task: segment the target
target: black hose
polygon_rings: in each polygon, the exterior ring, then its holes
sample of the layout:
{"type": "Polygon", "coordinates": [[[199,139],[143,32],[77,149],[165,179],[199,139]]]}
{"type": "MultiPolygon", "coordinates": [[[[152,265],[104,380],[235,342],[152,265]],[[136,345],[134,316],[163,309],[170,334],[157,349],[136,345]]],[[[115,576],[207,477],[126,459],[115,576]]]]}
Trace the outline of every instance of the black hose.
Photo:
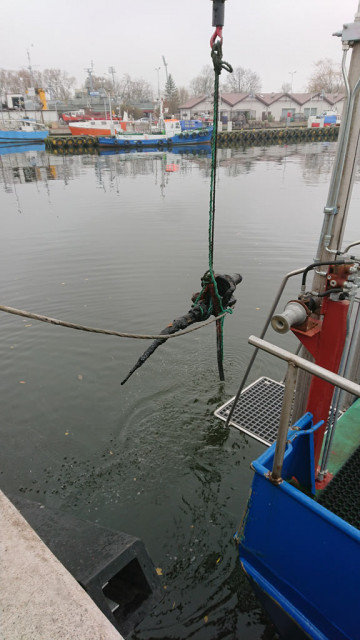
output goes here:
{"type": "Polygon", "coordinates": [[[332,260],[332,261],[317,262],[311,264],[304,270],[302,278],[302,287],[305,287],[306,282],[306,278],[309,271],[318,267],[319,266],[341,265],[348,264],[353,264],[353,262],[343,260],[341,261],[336,261],[332,260]]]}
{"type": "Polygon", "coordinates": [[[334,288],[326,290],[326,291],[316,295],[316,297],[321,298],[325,297],[332,294],[333,293],[339,293],[343,292],[343,289],[340,287],[336,287],[338,288],[334,288]]]}

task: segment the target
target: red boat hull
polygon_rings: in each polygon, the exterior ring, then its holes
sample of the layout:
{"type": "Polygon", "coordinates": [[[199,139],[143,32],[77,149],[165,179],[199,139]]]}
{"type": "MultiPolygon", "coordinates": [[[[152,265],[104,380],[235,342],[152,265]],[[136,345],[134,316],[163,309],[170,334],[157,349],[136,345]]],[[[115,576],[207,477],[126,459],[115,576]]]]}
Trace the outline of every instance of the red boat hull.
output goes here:
{"type": "MultiPolygon", "coordinates": [[[[98,125],[92,120],[92,124],[86,124],[85,127],[83,122],[78,124],[74,123],[69,123],[69,127],[72,135],[79,136],[87,135],[96,136],[108,136],[112,135],[109,121],[109,126],[102,126],[98,125]]],[[[113,122],[115,133],[123,131],[126,131],[126,122],[114,121],[113,122]]]]}

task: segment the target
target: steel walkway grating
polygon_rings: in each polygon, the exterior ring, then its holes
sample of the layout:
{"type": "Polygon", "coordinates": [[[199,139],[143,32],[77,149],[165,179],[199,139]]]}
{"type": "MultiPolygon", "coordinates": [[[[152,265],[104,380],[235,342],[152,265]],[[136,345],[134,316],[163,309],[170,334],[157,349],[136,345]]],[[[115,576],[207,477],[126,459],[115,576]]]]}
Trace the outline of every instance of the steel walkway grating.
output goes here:
{"type": "MultiPolygon", "coordinates": [[[[243,390],[237,403],[230,423],[231,425],[268,446],[270,446],[276,440],[280,417],[284,390],[284,385],[269,378],[265,377],[261,377],[243,390]]],[[[215,415],[224,421],[226,420],[236,397],[234,397],[215,411],[215,415]]]]}

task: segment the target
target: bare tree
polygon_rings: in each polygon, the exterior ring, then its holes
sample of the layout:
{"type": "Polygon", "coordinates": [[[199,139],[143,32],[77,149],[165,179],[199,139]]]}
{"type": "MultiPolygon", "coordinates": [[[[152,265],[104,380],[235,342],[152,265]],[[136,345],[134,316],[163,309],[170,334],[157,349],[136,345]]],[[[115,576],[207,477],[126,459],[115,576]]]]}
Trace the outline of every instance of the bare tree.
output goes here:
{"type": "Polygon", "coordinates": [[[51,87],[52,98],[60,100],[67,99],[70,95],[70,91],[75,82],[75,78],[69,76],[67,72],[56,69],[47,69],[42,73],[38,71],[32,71],[31,75],[28,69],[22,69],[15,71],[0,69],[0,94],[21,93],[24,97],[30,87],[48,89],[51,87]]]}
{"type": "Polygon", "coordinates": [[[200,75],[191,80],[190,85],[190,91],[192,96],[210,95],[213,93],[214,83],[214,69],[209,65],[207,65],[202,68],[200,75]]]}
{"type": "Polygon", "coordinates": [[[123,78],[117,85],[118,92],[121,96],[124,102],[128,103],[135,102],[141,102],[148,101],[153,99],[153,90],[150,84],[141,78],[132,80],[129,74],[124,74],[123,78]]]}
{"type": "Polygon", "coordinates": [[[29,87],[42,87],[42,79],[41,72],[32,70],[32,74],[28,69],[24,68],[16,72],[18,79],[18,84],[21,93],[25,94],[29,87]]]}
{"type": "Polygon", "coordinates": [[[223,85],[223,90],[230,92],[243,93],[255,93],[261,91],[261,80],[258,74],[250,69],[245,69],[242,67],[236,67],[231,74],[226,74],[226,80],[223,85]]]}
{"type": "Polygon", "coordinates": [[[179,105],[184,104],[189,98],[189,91],[184,87],[179,87],[178,89],[179,101],[179,105]]]}
{"type": "Polygon", "coordinates": [[[284,93],[288,93],[291,92],[291,87],[292,89],[291,82],[284,82],[281,87],[281,91],[284,93]]]}
{"type": "Polygon", "coordinates": [[[307,88],[308,92],[318,92],[323,91],[326,93],[337,93],[344,90],[344,85],[341,70],[341,65],[328,58],[324,58],[315,63],[314,64],[315,68],[312,75],[310,76],[307,88]]]}
{"type": "Polygon", "coordinates": [[[0,95],[5,95],[11,93],[15,93],[14,87],[15,87],[13,72],[4,69],[0,69],[0,95]]]}
{"type": "Polygon", "coordinates": [[[1,69],[0,74],[1,93],[20,93],[24,96],[27,89],[32,86],[41,87],[41,74],[38,72],[33,72],[31,77],[29,70],[25,69],[21,69],[17,71],[7,70],[1,69]]]}
{"type": "Polygon", "coordinates": [[[74,77],[68,75],[68,73],[59,69],[45,69],[42,74],[42,78],[43,88],[49,91],[51,95],[51,99],[65,101],[71,96],[71,90],[74,86],[76,81],[74,77]]]}
{"type": "MultiPolygon", "coordinates": [[[[108,92],[112,92],[112,81],[108,78],[104,76],[100,76],[92,75],[92,86],[94,91],[98,91],[100,89],[104,89],[108,92]]],[[[88,79],[86,79],[86,88],[90,88],[88,79]]]]}

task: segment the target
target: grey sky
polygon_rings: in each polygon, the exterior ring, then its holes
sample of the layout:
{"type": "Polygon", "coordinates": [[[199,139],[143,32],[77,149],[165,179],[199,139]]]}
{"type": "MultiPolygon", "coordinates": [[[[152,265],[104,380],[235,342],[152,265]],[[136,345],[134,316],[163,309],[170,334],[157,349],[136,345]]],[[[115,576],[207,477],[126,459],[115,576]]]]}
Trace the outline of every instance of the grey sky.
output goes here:
{"type": "MultiPolygon", "coordinates": [[[[27,49],[29,49],[33,68],[40,71],[46,68],[59,68],[76,77],[79,87],[84,83],[87,68],[93,60],[95,75],[103,75],[111,65],[116,68],[116,78],[128,72],[133,79],[142,77],[157,89],[157,67],[161,67],[159,74],[161,88],[166,83],[165,71],[162,60],[163,54],[177,86],[188,86],[191,79],[200,74],[202,67],[211,63],[209,39],[214,30],[212,26],[212,2],[208,0],[181,0],[177,2],[169,0],[65,0],[19,0],[15,3],[2,3],[0,35],[0,67],[14,70],[28,66],[27,49]]],[[[358,5],[358,0],[302,0],[298,2],[286,0],[226,0],[223,57],[235,67],[240,66],[253,69],[261,76],[263,92],[279,91],[283,82],[290,82],[293,71],[293,91],[304,91],[315,61],[325,57],[341,62],[341,41],[331,34],[340,29],[343,23],[352,22],[358,5]]]]}

